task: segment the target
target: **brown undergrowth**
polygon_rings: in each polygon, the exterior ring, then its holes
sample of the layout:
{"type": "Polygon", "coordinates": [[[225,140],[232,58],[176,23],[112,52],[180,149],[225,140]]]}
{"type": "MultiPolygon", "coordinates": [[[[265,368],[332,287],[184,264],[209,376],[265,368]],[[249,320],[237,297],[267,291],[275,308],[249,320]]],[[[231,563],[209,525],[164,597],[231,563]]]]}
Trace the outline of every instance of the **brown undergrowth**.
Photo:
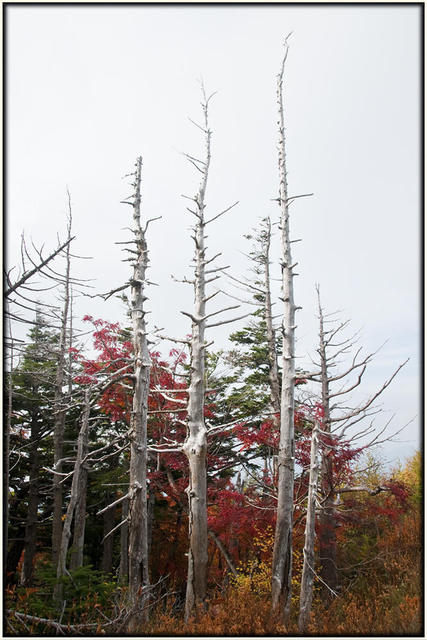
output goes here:
{"type": "MultiPolygon", "coordinates": [[[[356,568],[343,586],[340,595],[331,603],[322,602],[319,583],[315,589],[311,621],[308,634],[314,636],[322,635],[339,636],[358,635],[365,636],[422,635],[421,562],[420,513],[411,511],[382,538],[375,547],[376,554],[371,561],[356,568]]],[[[173,614],[171,605],[155,611],[145,632],[152,635],[189,636],[219,635],[224,636],[274,636],[299,635],[297,622],[298,614],[301,558],[296,556],[294,564],[293,593],[291,619],[286,629],[277,617],[270,614],[270,563],[266,560],[246,564],[223,592],[209,600],[207,611],[199,610],[197,618],[185,625],[180,614],[173,614]]]]}

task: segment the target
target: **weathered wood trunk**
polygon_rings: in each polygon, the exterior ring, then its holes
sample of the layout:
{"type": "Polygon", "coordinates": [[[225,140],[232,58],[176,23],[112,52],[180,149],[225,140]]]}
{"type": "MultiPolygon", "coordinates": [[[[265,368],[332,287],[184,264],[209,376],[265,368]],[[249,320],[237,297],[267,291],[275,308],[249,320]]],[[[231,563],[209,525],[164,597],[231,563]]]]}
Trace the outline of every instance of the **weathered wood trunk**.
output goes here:
{"type": "Polygon", "coordinates": [[[149,582],[148,565],[147,494],[147,422],[150,373],[150,359],[147,342],[144,303],[146,299],[144,292],[145,279],[148,262],[148,254],[145,233],[141,226],[140,216],[141,200],[141,180],[142,158],[138,157],[136,165],[135,180],[136,185],[133,207],[133,213],[136,254],[134,262],[133,277],[131,281],[131,306],[134,358],[134,389],[130,431],[130,466],[129,470],[130,492],[129,517],[129,577],[130,615],[127,629],[128,633],[135,633],[144,621],[146,614],[145,607],[149,582]]]}
{"type": "MultiPolygon", "coordinates": [[[[88,469],[83,462],[79,476],[78,496],[75,509],[74,522],[74,529],[72,547],[70,558],[70,569],[73,570],[83,566],[85,533],[86,515],[87,484],[88,474],[88,469]]],[[[88,440],[87,433],[83,446],[83,458],[88,452],[88,440]]]]}
{"type": "Polygon", "coordinates": [[[300,633],[305,633],[310,620],[313,592],[314,567],[315,559],[314,549],[315,539],[315,521],[316,499],[319,471],[319,425],[316,418],[313,428],[311,442],[310,468],[309,477],[309,486],[307,502],[307,509],[306,520],[303,568],[301,580],[300,597],[300,608],[298,625],[300,633]]]}
{"type": "Polygon", "coordinates": [[[289,618],[291,598],[292,552],[293,507],[294,491],[294,402],[295,368],[294,338],[295,324],[295,309],[293,287],[293,269],[289,225],[289,205],[286,167],[285,134],[282,87],[284,67],[289,47],[285,42],[285,54],[277,84],[277,101],[279,116],[279,201],[281,212],[281,237],[282,253],[281,258],[283,305],[283,323],[282,327],[283,337],[281,408],[280,437],[278,460],[278,505],[273,556],[272,579],[272,610],[280,607],[285,623],[289,618]]]}
{"type": "Polygon", "coordinates": [[[207,436],[204,418],[205,384],[205,305],[205,221],[204,217],[205,197],[210,161],[210,148],[211,134],[208,124],[208,105],[206,100],[203,105],[206,137],[206,156],[202,171],[203,175],[195,201],[196,209],[196,223],[194,231],[195,252],[194,309],[192,320],[190,383],[188,391],[187,424],[187,435],[183,450],[189,461],[189,484],[187,489],[189,509],[189,543],[187,584],[185,610],[185,622],[193,615],[197,615],[197,608],[205,603],[206,591],[208,552],[207,515],[207,475],[206,464],[207,436]]]}
{"type": "MultiPolygon", "coordinates": [[[[206,458],[207,442],[204,415],[205,383],[204,379],[205,363],[204,340],[205,321],[199,320],[192,325],[191,358],[191,377],[189,389],[188,412],[188,435],[183,449],[189,461],[189,485],[187,489],[189,505],[189,544],[187,589],[185,615],[186,621],[195,611],[196,607],[204,602],[206,595],[207,537],[207,506],[206,497],[207,485],[206,458]]],[[[196,232],[196,270],[195,301],[195,316],[198,320],[205,315],[204,252],[204,225],[199,221],[196,232]]]]}
{"type": "Polygon", "coordinates": [[[80,485],[80,478],[85,448],[85,442],[87,447],[89,424],[90,407],[89,396],[90,392],[88,388],[85,391],[84,406],[81,418],[81,425],[78,436],[76,457],[69,501],[61,533],[61,540],[58,557],[57,570],[57,580],[54,591],[54,599],[58,602],[62,600],[62,592],[63,592],[61,579],[68,573],[66,564],[67,562],[67,555],[71,533],[71,528],[73,517],[78,499],[78,493],[80,485]]]}

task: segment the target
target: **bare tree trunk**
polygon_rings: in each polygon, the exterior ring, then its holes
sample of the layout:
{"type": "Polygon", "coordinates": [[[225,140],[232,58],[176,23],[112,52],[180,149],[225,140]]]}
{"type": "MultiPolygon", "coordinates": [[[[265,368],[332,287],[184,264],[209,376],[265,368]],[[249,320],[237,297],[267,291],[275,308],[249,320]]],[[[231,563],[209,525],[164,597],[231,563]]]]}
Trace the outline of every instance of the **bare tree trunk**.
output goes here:
{"type": "Polygon", "coordinates": [[[208,534],[214,541],[225,560],[231,571],[236,578],[237,572],[230,555],[229,554],[221,541],[218,537],[213,531],[209,529],[208,534]]]}
{"type": "Polygon", "coordinates": [[[300,633],[306,632],[308,624],[310,620],[313,592],[314,564],[315,522],[316,497],[319,471],[319,426],[317,418],[314,423],[312,434],[311,445],[310,467],[305,534],[304,557],[301,581],[300,598],[299,629],[300,633]]]}
{"type": "Polygon", "coordinates": [[[55,385],[54,404],[54,427],[53,434],[54,456],[54,468],[57,473],[53,475],[53,511],[52,534],[52,555],[53,565],[57,567],[60,550],[62,533],[62,487],[60,474],[62,470],[63,446],[66,412],[63,389],[65,377],[64,373],[65,363],[67,329],[70,299],[70,248],[72,217],[70,193],[68,193],[69,208],[68,229],[66,252],[66,268],[64,282],[64,304],[62,313],[55,385]]]}
{"type": "Polygon", "coordinates": [[[272,580],[272,607],[274,611],[280,605],[285,623],[289,618],[291,600],[292,544],[294,476],[294,402],[295,368],[294,337],[296,308],[294,303],[293,286],[293,272],[289,228],[289,204],[287,182],[285,143],[285,132],[282,89],[284,67],[288,52],[288,46],[285,40],[285,52],[277,84],[277,100],[279,115],[279,170],[280,178],[279,201],[281,209],[281,225],[282,255],[281,260],[283,301],[284,305],[283,322],[283,349],[280,441],[278,459],[278,504],[273,557],[272,580]]]}
{"type": "Polygon", "coordinates": [[[205,221],[204,217],[205,197],[210,161],[210,152],[211,134],[208,123],[208,99],[203,102],[205,132],[206,156],[202,171],[202,178],[195,201],[196,209],[196,223],[194,231],[195,250],[194,313],[192,320],[190,383],[188,391],[188,418],[187,435],[183,450],[189,460],[189,485],[187,489],[189,505],[189,543],[187,584],[185,610],[185,621],[187,622],[191,615],[197,614],[197,607],[204,604],[206,596],[206,581],[208,554],[207,549],[207,479],[206,464],[207,436],[204,418],[205,383],[205,307],[206,303],[205,288],[205,221]]]}
{"type": "MultiPolygon", "coordinates": [[[[121,527],[120,548],[120,557],[119,574],[119,578],[121,582],[127,583],[128,579],[128,525],[126,521],[121,527]]],[[[127,520],[129,511],[129,500],[125,499],[122,503],[122,521],[127,520]]]]}
{"type": "Polygon", "coordinates": [[[78,493],[80,485],[80,475],[82,471],[82,464],[84,455],[85,443],[88,437],[90,408],[89,395],[89,389],[85,389],[84,406],[81,419],[81,426],[78,437],[77,444],[77,452],[72,481],[70,497],[61,534],[61,542],[58,556],[57,573],[57,580],[54,591],[54,598],[58,601],[62,600],[62,584],[61,580],[64,575],[68,574],[66,564],[69,542],[71,535],[71,526],[76,505],[78,501],[78,493]]]}
{"type": "MultiPolygon", "coordinates": [[[[78,497],[75,509],[74,524],[74,529],[72,547],[70,559],[70,569],[73,570],[83,566],[84,542],[85,537],[86,511],[87,487],[88,470],[83,462],[79,477],[78,497]]],[[[88,446],[87,437],[86,440],[83,444],[83,458],[88,453],[88,446]]]]}
{"type": "Polygon", "coordinates": [[[147,343],[144,303],[146,299],[144,292],[145,279],[148,262],[148,254],[145,233],[141,226],[140,216],[141,198],[141,176],[142,160],[140,156],[136,161],[135,182],[135,192],[133,205],[133,212],[136,253],[134,264],[133,277],[131,281],[131,310],[133,331],[134,363],[134,390],[130,434],[130,446],[131,450],[130,461],[129,550],[129,593],[132,612],[129,619],[127,633],[136,633],[146,615],[144,611],[149,583],[148,564],[147,495],[147,419],[150,370],[150,359],[147,343]]]}
{"type": "MultiPolygon", "coordinates": [[[[333,592],[337,588],[338,576],[336,563],[337,557],[336,522],[334,500],[334,472],[330,449],[325,443],[322,449],[322,462],[321,473],[322,495],[324,499],[319,520],[320,525],[319,540],[320,575],[322,579],[331,589],[324,588],[321,593],[324,599],[329,600],[333,592]]],[[[319,346],[318,353],[320,358],[321,374],[321,393],[323,416],[323,431],[331,433],[328,368],[325,338],[323,313],[320,301],[320,291],[317,287],[320,330],[319,331],[319,346]]]]}

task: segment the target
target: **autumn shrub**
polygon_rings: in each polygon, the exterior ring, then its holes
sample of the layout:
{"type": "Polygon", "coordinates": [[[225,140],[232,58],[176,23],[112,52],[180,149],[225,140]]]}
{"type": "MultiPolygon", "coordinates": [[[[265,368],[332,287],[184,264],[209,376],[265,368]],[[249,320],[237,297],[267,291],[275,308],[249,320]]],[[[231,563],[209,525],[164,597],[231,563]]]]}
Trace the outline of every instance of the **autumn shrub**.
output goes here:
{"type": "MultiPolygon", "coordinates": [[[[343,541],[343,548],[346,553],[340,559],[350,564],[343,573],[344,583],[340,596],[327,608],[318,603],[314,607],[313,617],[316,621],[315,628],[311,627],[311,632],[335,635],[421,635],[422,629],[421,574],[422,570],[421,551],[421,515],[416,501],[409,499],[408,508],[401,510],[391,522],[384,519],[384,513],[379,515],[371,501],[371,524],[377,525],[363,532],[363,521],[361,527],[351,527],[346,531],[347,539],[343,541]]],[[[392,497],[383,496],[377,500],[381,509],[390,509],[392,497]]]]}
{"type": "MultiPolygon", "coordinates": [[[[184,635],[197,636],[210,635],[233,636],[248,635],[252,636],[281,635],[287,633],[277,616],[271,614],[271,564],[274,535],[273,527],[269,524],[263,531],[257,529],[251,545],[251,550],[247,562],[240,562],[236,568],[236,575],[230,577],[227,587],[221,592],[216,591],[208,601],[206,610],[199,609],[198,614],[185,625],[181,617],[173,615],[173,607],[170,602],[167,611],[158,612],[154,614],[149,627],[150,633],[177,636],[184,635]]],[[[294,587],[299,580],[301,573],[300,567],[293,581],[294,587]]],[[[298,559],[296,566],[302,565],[298,559]]]]}

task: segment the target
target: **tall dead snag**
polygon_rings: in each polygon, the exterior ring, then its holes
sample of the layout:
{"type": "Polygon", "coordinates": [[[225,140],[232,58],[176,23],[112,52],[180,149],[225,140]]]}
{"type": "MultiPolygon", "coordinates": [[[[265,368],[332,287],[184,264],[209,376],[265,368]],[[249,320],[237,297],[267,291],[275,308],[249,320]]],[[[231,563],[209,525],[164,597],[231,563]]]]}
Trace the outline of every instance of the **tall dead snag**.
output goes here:
{"type": "Polygon", "coordinates": [[[70,253],[71,230],[72,222],[71,198],[68,192],[69,212],[68,216],[67,237],[68,243],[65,250],[66,264],[64,278],[64,301],[62,311],[57,359],[54,401],[54,427],[53,434],[54,456],[53,493],[52,549],[52,558],[54,567],[58,565],[62,534],[62,484],[61,479],[64,435],[66,414],[66,400],[63,389],[65,381],[66,352],[67,348],[67,330],[70,302],[70,266],[71,262],[70,253]]]}
{"type": "Polygon", "coordinates": [[[205,198],[211,155],[211,134],[208,123],[208,98],[203,103],[206,156],[202,168],[202,177],[197,196],[194,198],[196,222],[193,237],[195,245],[194,312],[191,316],[192,322],[190,378],[188,393],[188,420],[187,435],[183,450],[189,461],[189,484],[187,489],[189,505],[189,538],[188,569],[185,612],[185,621],[194,613],[197,606],[204,603],[206,595],[206,572],[208,557],[207,548],[208,544],[207,533],[207,486],[206,465],[207,433],[204,418],[205,382],[205,330],[206,326],[205,309],[206,305],[205,282],[205,198]]]}
{"type": "Polygon", "coordinates": [[[300,607],[298,624],[300,633],[305,633],[310,620],[313,592],[314,566],[315,560],[314,552],[315,534],[315,518],[318,478],[319,474],[319,423],[317,417],[314,422],[311,440],[310,469],[309,476],[309,485],[307,503],[307,509],[305,533],[305,542],[303,552],[303,568],[301,580],[300,597],[300,607]]]}
{"type": "Polygon", "coordinates": [[[141,178],[142,158],[138,157],[136,163],[135,180],[133,184],[135,191],[132,202],[133,210],[133,228],[135,249],[130,250],[134,256],[130,259],[133,263],[133,276],[130,282],[131,290],[131,307],[134,359],[133,373],[134,377],[134,387],[130,429],[129,508],[129,589],[131,612],[129,619],[127,633],[135,633],[145,616],[144,610],[149,584],[147,530],[147,419],[150,370],[151,365],[148,348],[144,304],[146,297],[144,293],[148,263],[148,253],[145,232],[148,226],[148,221],[143,229],[141,225],[141,178]]]}
{"type": "Polygon", "coordinates": [[[293,286],[294,267],[291,256],[291,245],[289,229],[289,204],[292,199],[288,197],[286,162],[284,115],[283,102],[283,77],[285,64],[288,53],[288,46],[286,38],[284,55],[281,68],[277,78],[277,102],[279,117],[279,141],[278,145],[279,157],[279,203],[281,211],[281,258],[283,305],[283,322],[282,326],[283,338],[281,406],[280,438],[278,460],[278,501],[272,569],[272,607],[275,611],[280,605],[285,622],[289,618],[291,596],[292,549],[293,503],[294,481],[294,398],[295,376],[295,355],[294,351],[295,313],[293,286]]]}
{"type": "Polygon", "coordinates": [[[206,323],[207,319],[225,311],[236,308],[236,305],[206,314],[206,302],[216,294],[206,296],[205,289],[207,284],[217,279],[220,275],[215,275],[206,279],[207,275],[222,271],[228,267],[206,268],[219,255],[206,259],[205,233],[207,225],[231,209],[233,205],[209,219],[205,220],[205,196],[211,158],[211,133],[208,120],[208,106],[213,94],[207,97],[202,87],[204,124],[200,127],[205,134],[205,160],[199,160],[186,154],[187,159],[202,175],[197,195],[191,199],[194,203],[194,208],[189,210],[196,218],[193,238],[195,245],[194,264],[195,262],[194,280],[184,282],[192,282],[194,289],[194,313],[181,312],[192,319],[192,333],[190,343],[190,382],[188,390],[187,421],[187,436],[182,449],[189,461],[189,485],[187,489],[189,516],[189,537],[188,570],[185,611],[185,620],[197,613],[197,607],[204,604],[206,596],[206,575],[208,558],[207,501],[207,481],[206,458],[208,430],[204,418],[205,386],[205,337],[205,329],[230,322],[237,319],[206,323]]]}

